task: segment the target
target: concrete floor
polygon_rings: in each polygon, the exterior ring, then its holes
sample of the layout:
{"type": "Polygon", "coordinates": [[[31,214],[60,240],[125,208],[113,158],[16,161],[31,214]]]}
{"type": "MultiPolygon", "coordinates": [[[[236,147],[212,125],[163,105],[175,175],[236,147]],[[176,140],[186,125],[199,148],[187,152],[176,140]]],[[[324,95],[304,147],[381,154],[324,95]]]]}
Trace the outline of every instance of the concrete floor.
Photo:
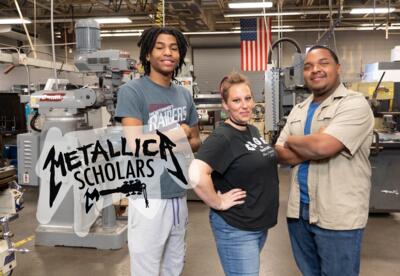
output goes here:
{"type": "MultiPolygon", "coordinates": [[[[94,249],[34,246],[34,241],[29,241],[23,246],[32,250],[29,254],[17,254],[17,266],[13,275],[41,276],[54,275],[58,276],[85,275],[107,276],[112,275],[125,276],[129,275],[129,259],[127,246],[115,251],[109,250],[103,251],[94,249]]],[[[363,241],[361,267],[360,275],[367,276],[400,276],[400,213],[394,214],[376,215],[370,216],[363,241]]],[[[191,201],[189,205],[189,225],[187,235],[187,247],[186,262],[183,276],[223,275],[208,221],[208,209],[203,203],[191,201]]],[[[300,275],[292,256],[286,225],[285,216],[288,191],[288,171],[281,171],[280,176],[280,199],[279,224],[269,231],[268,239],[261,256],[261,275],[280,276],[291,276],[300,275]]],[[[25,194],[25,207],[20,213],[20,218],[11,223],[10,227],[15,235],[13,241],[20,241],[34,234],[37,223],[35,218],[37,194],[37,189],[29,188],[25,194]]]]}

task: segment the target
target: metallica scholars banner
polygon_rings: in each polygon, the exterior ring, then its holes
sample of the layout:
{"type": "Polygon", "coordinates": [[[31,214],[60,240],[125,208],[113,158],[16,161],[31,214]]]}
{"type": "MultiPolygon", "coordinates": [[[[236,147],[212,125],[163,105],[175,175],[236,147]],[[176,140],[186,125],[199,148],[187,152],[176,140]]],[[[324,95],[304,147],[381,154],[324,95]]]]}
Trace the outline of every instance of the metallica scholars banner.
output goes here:
{"type": "Polygon", "coordinates": [[[158,130],[144,134],[141,127],[112,127],[82,131],[69,132],[64,135],[58,128],[51,128],[47,133],[36,168],[37,173],[41,180],[37,219],[42,224],[49,223],[62,202],[73,195],[74,229],[78,236],[85,236],[103,208],[125,197],[135,199],[135,206],[140,206],[146,216],[154,216],[156,208],[147,209],[152,204],[158,205],[157,201],[165,195],[182,192],[182,190],[192,188],[189,184],[188,177],[188,170],[190,163],[193,159],[191,148],[183,130],[178,127],[163,131],[158,130]],[[169,185],[160,185],[160,179],[169,185]]]}

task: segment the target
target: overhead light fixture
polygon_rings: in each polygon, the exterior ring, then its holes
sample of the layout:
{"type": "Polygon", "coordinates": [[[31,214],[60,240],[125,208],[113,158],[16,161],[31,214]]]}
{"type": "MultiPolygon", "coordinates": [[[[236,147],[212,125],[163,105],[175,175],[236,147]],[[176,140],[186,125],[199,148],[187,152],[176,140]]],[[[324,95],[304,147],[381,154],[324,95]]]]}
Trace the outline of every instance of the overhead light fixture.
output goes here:
{"type": "Polygon", "coordinates": [[[255,13],[229,14],[225,14],[224,17],[253,17],[270,16],[281,16],[300,15],[305,13],[303,12],[272,12],[270,13],[255,13]]]}
{"type": "MultiPolygon", "coordinates": [[[[184,35],[211,35],[230,34],[240,34],[240,31],[238,30],[234,31],[224,31],[206,32],[183,32],[184,35]]],[[[140,36],[141,34],[141,32],[131,32],[127,33],[101,33],[100,37],[119,37],[136,36],[140,36]]]]}
{"type": "MultiPolygon", "coordinates": [[[[366,30],[364,31],[371,30],[386,30],[386,26],[374,27],[369,27],[363,26],[365,27],[357,27],[357,30],[362,30],[360,31],[366,30]]],[[[399,30],[400,28],[400,26],[390,26],[389,25],[388,30],[399,30]]]]}
{"type": "Polygon", "coordinates": [[[114,30],[100,30],[101,34],[106,33],[133,33],[142,32],[145,30],[143,29],[118,29],[114,30]]]}
{"type": "Polygon", "coordinates": [[[360,25],[360,26],[365,27],[372,27],[377,26],[375,27],[382,25],[378,23],[375,24],[371,23],[363,23],[361,24],[360,25]]]}
{"type": "Polygon", "coordinates": [[[295,26],[289,25],[282,25],[280,26],[276,25],[271,27],[273,28],[271,29],[281,29],[288,28],[292,28],[295,26]]]}
{"type": "Polygon", "coordinates": [[[240,34],[240,30],[234,30],[232,31],[218,31],[210,32],[206,31],[202,32],[183,32],[184,35],[209,35],[226,34],[240,34]]]}
{"type": "Polygon", "coordinates": [[[242,3],[229,3],[228,6],[229,8],[234,9],[243,9],[260,8],[270,8],[274,5],[273,4],[272,2],[244,2],[242,3]]]}
{"type": "Polygon", "coordinates": [[[350,14],[377,14],[390,13],[395,11],[395,8],[359,8],[353,8],[350,12],[350,14]]]}
{"type": "Polygon", "coordinates": [[[1,25],[6,24],[21,24],[26,23],[24,24],[29,24],[32,22],[28,19],[25,19],[25,17],[22,21],[20,18],[2,18],[1,17],[0,22],[1,25]]]}
{"type": "Polygon", "coordinates": [[[96,21],[100,24],[110,24],[127,23],[132,23],[132,20],[126,17],[110,17],[108,18],[95,18],[96,21]]]}
{"type": "MultiPolygon", "coordinates": [[[[386,26],[386,22],[381,22],[379,23],[362,23],[358,26],[365,27],[382,27],[386,26]]],[[[390,27],[396,26],[400,26],[400,23],[390,23],[389,26],[390,27]]]]}
{"type": "MultiPolygon", "coordinates": [[[[284,12],[254,13],[240,13],[224,14],[224,17],[251,17],[274,16],[284,16],[305,15],[320,15],[324,14],[328,15],[332,13],[333,14],[337,14],[338,12],[337,10],[333,10],[332,12],[328,10],[306,10],[302,11],[288,11],[284,12]]],[[[343,14],[364,14],[373,13],[374,9],[373,8],[369,8],[367,9],[360,9],[344,10],[340,12],[343,14]]],[[[376,8],[374,13],[400,12],[400,9],[390,8],[391,9],[385,8],[376,8]]]]}
{"type": "Polygon", "coordinates": [[[100,36],[103,37],[132,37],[139,36],[142,34],[139,32],[136,32],[132,33],[101,33],[100,36]]]}
{"type": "MultiPolygon", "coordinates": [[[[283,29],[292,28],[295,26],[291,25],[285,25],[277,26],[279,25],[274,25],[273,24],[272,29],[283,29]]],[[[238,27],[232,27],[231,30],[239,30],[242,28],[238,27]]]]}
{"type": "MultiPolygon", "coordinates": [[[[239,34],[242,32],[239,30],[234,30],[230,31],[224,31],[206,32],[183,32],[184,35],[213,35],[230,34],[239,34]]],[[[273,29],[272,32],[293,32],[296,30],[291,28],[292,29],[273,29]]]]}
{"type": "Polygon", "coordinates": [[[273,33],[288,32],[295,32],[296,30],[297,29],[289,28],[283,28],[281,29],[272,29],[271,32],[273,33]]]}

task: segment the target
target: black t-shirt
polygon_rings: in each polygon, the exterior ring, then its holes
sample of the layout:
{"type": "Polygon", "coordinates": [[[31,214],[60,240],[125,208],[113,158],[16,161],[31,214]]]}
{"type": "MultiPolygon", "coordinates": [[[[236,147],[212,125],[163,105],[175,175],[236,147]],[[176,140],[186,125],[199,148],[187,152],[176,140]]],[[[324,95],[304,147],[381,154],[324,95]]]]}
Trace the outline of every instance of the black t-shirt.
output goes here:
{"type": "Polygon", "coordinates": [[[240,188],[246,191],[246,196],[244,204],[234,206],[227,210],[223,211],[214,210],[230,225],[243,230],[251,230],[255,231],[269,228],[276,225],[279,200],[279,183],[277,169],[277,161],[275,150],[262,139],[257,129],[253,126],[249,125],[245,131],[238,130],[230,125],[225,123],[216,129],[204,142],[197,153],[196,158],[205,162],[213,169],[212,178],[216,191],[223,193],[235,188],[240,188]]]}

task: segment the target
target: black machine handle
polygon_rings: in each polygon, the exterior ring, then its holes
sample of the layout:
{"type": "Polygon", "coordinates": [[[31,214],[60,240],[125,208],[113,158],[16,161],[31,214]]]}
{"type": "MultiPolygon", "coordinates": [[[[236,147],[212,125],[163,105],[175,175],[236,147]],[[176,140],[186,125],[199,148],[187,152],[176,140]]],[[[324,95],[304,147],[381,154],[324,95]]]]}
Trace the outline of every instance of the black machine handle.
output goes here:
{"type": "Polygon", "coordinates": [[[370,155],[373,156],[377,156],[379,153],[383,148],[384,147],[380,146],[379,139],[379,133],[375,130],[373,130],[373,133],[375,138],[375,142],[372,143],[370,150],[370,155]]]}

